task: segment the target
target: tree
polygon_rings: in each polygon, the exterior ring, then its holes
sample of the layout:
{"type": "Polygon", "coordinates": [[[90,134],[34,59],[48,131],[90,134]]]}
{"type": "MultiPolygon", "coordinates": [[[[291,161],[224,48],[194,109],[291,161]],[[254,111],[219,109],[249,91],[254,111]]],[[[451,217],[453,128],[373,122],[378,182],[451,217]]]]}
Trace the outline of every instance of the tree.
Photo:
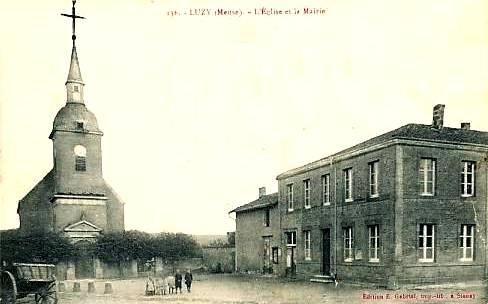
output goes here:
{"type": "Polygon", "coordinates": [[[100,236],[95,243],[95,255],[107,262],[112,262],[127,261],[133,259],[144,258],[142,257],[152,256],[150,241],[151,237],[149,234],[137,231],[126,231],[122,232],[108,233],[100,236]]]}
{"type": "Polygon", "coordinates": [[[228,244],[232,247],[235,247],[235,233],[236,235],[235,231],[233,232],[228,232],[227,235],[227,240],[228,244]]]}
{"type": "Polygon", "coordinates": [[[219,239],[215,239],[208,243],[207,247],[214,247],[212,248],[221,247],[231,247],[227,240],[219,239]]]}
{"type": "Polygon", "coordinates": [[[101,259],[107,262],[113,262],[126,261],[136,259],[146,261],[156,257],[161,257],[168,261],[175,261],[182,258],[193,257],[200,255],[200,249],[197,243],[189,235],[181,234],[167,233],[151,234],[134,230],[130,231],[104,234],[98,238],[95,244],[95,254],[101,259]]]}
{"type": "Polygon", "coordinates": [[[0,232],[0,247],[1,259],[5,261],[16,262],[32,262],[55,263],[73,258],[79,255],[77,248],[66,237],[61,234],[52,232],[40,232],[27,235],[20,234],[18,230],[8,230],[0,232]]]}
{"type": "Polygon", "coordinates": [[[183,258],[185,258],[201,256],[201,248],[193,238],[189,235],[184,234],[180,233],[160,233],[155,236],[155,250],[156,248],[155,256],[160,256],[165,260],[169,262],[173,262],[183,258]]]}
{"type": "Polygon", "coordinates": [[[167,233],[151,234],[135,230],[103,234],[97,238],[96,242],[87,246],[81,246],[71,243],[69,239],[60,233],[45,232],[27,235],[21,235],[18,230],[0,231],[0,260],[15,262],[37,262],[54,263],[76,258],[81,255],[81,251],[95,255],[106,262],[116,263],[136,259],[146,261],[156,257],[161,257],[170,263],[183,258],[201,256],[201,248],[191,236],[180,233],[167,233]]]}

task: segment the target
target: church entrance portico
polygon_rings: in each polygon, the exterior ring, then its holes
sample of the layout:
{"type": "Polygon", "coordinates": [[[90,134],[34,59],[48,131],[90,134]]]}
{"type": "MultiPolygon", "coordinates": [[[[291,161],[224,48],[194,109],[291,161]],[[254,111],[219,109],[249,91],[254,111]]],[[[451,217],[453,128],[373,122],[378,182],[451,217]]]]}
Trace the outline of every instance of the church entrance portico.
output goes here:
{"type": "Polygon", "coordinates": [[[66,235],[75,243],[79,243],[86,242],[90,243],[90,241],[95,241],[96,237],[99,236],[102,231],[102,229],[90,222],[84,219],[84,214],[83,212],[79,221],[68,226],[63,230],[66,235]]]}
{"type": "Polygon", "coordinates": [[[93,278],[97,277],[96,272],[97,267],[96,263],[97,261],[94,257],[91,247],[97,236],[101,233],[102,229],[85,219],[84,213],[82,213],[81,219],[77,222],[70,225],[64,229],[65,234],[74,242],[78,253],[77,257],[74,261],[74,275],[76,279],[80,279],[93,278]]]}
{"type": "Polygon", "coordinates": [[[95,261],[90,249],[91,242],[85,241],[81,241],[75,244],[79,251],[79,255],[75,262],[75,275],[76,279],[95,278],[95,261]]]}

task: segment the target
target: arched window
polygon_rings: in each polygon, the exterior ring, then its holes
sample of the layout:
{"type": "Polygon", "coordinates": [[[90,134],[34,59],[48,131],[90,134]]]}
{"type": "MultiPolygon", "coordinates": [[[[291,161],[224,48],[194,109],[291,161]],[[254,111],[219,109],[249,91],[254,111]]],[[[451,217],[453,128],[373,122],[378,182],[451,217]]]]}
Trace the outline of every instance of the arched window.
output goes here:
{"type": "Polygon", "coordinates": [[[86,149],[85,147],[81,145],[78,145],[74,147],[75,159],[75,170],[78,171],[86,171],[86,149]]]}

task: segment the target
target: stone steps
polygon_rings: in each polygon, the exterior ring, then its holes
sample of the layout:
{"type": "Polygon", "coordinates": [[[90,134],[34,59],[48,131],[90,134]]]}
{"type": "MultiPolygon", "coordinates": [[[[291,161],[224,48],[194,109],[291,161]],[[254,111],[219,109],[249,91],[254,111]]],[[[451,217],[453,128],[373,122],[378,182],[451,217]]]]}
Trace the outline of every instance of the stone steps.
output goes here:
{"type": "Polygon", "coordinates": [[[333,277],[328,275],[314,275],[310,280],[310,282],[319,283],[329,284],[330,283],[335,283],[335,281],[333,277]]]}

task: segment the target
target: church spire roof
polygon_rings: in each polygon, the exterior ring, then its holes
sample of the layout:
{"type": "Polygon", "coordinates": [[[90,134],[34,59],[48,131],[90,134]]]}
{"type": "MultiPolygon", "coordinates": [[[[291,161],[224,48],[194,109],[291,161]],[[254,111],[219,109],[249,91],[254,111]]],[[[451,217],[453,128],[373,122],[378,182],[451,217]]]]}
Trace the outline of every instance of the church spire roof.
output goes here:
{"type": "Polygon", "coordinates": [[[76,47],[74,44],[74,39],[73,41],[73,45],[72,49],[71,58],[67,82],[73,82],[83,84],[83,80],[81,74],[78,57],[77,54],[76,47]]]}
{"type": "Polygon", "coordinates": [[[83,95],[83,91],[84,83],[81,75],[78,57],[77,54],[75,42],[76,40],[76,33],[75,31],[76,19],[85,19],[84,17],[76,15],[75,8],[76,0],[72,0],[72,10],[71,14],[60,14],[72,19],[72,51],[71,55],[70,66],[67,80],[65,84],[67,92],[67,103],[77,103],[84,104],[83,95]]]}
{"type": "Polygon", "coordinates": [[[54,140],[56,132],[60,131],[78,133],[88,133],[102,136],[103,134],[99,129],[95,115],[87,109],[84,103],[84,83],[81,75],[79,62],[75,43],[76,39],[75,26],[76,19],[86,19],[83,17],[76,15],[75,8],[76,0],[72,0],[73,5],[71,14],[60,14],[72,19],[72,48],[69,71],[66,83],[65,83],[67,95],[66,105],[58,111],[53,123],[53,128],[49,138],[54,140]]]}

